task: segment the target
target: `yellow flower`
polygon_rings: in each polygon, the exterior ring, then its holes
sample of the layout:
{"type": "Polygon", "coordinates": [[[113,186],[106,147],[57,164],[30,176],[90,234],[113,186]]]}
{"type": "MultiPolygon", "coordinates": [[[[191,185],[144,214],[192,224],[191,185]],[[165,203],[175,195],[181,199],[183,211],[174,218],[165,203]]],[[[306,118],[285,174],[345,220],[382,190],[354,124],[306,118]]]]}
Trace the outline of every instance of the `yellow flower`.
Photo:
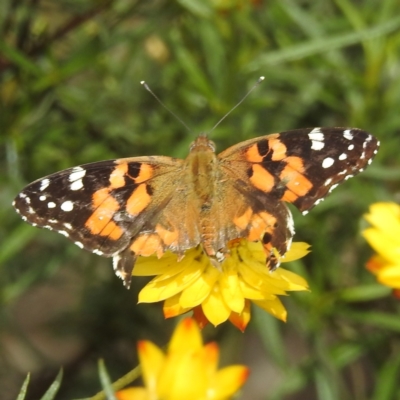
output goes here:
{"type": "MultiPolygon", "coordinates": [[[[200,247],[187,251],[184,258],[178,262],[177,254],[167,253],[160,259],[153,257],[140,257],[135,266],[133,275],[140,276],[157,275],[154,279],[143,288],[139,295],[139,302],[153,302],[164,301],[164,314],[166,318],[176,316],[194,310],[194,317],[202,328],[208,321],[216,325],[229,320],[243,332],[250,319],[250,301],[281,320],[286,320],[287,313],[278,296],[285,295],[287,291],[308,290],[307,281],[292,272],[279,268],[273,272],[269,271],[265,263],[265,254],[261,244],[257,242],[250,242],[244,239],[230,242],[230,256],[225,259],[218,268],[212,265],[210,260],[200,247]]],[[[309,245],[305,243],[293,243],[291,249],[281,261],[291,261],[302,257],[307,254],[309,245]]]]}
{"type": "Polygon", "coordinates": [[[371,257],[367,264],[367,268],[376,275],[379,282],[394,289],[400,289],[400,206],[395,203],[387,202],[374,203],[370,207],[370,212],[363,217],[373,226],[366,229],[362,232],[363,235],[370,245],[378,254],[371,257]]]}
{"type": "Polygon", "coordinates": [[[203,346],[200,332],[198,327],[193,319],[188,318],[181,321],[175,330],[171,340],[166,354],[159,348],[149,341],[139,341],[138,346],[138,353],[145,387],[130,388],[121,391],[116,394],[118,400],[218,400],[229,399],[246,381],[248,374],[248,368],[241,365],[234,365],[217,370],[219,355],[219,350],[216,343],[210,343],[203,346]]]}

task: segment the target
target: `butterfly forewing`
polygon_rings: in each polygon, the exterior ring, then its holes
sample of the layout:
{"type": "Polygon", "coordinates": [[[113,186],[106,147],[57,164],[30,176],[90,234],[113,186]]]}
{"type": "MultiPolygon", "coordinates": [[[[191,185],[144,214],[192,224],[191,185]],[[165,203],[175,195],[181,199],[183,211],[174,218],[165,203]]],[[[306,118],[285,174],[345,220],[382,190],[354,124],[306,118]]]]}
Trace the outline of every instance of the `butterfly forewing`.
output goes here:
{"type": "MultiPolygon", "coordinates": [[[[71,239],[78,246],[105,256],[112,256],[121,251],[129,244],[132,237],[146,225],[149,209],[155,215],[156,208],[163,204],[164,198],[152,199],[153,181],[179,168],[179,160],[172,159],[167,157],[159,157],[156,162],[150,157],[132,158],[97,162],[67,169],[38,180],[28,185],[15,199],[13,205],[25,220],[33,225],[56,231],[71,239]],[[146,208],[146,214],[142,213],[146,208]]],[[[172,189],[164,195],[171,196],[172,189]]]]}
{"type": "Polygon", "coordinates": [[[257,138],[241,143],[226,150],[219,155],[222,164],[233,170],[235,164],[240,162],[243,166],[241,176],[244,181],[277,201],[284,201],[292,203],[301,211],[306,212],[314,206],[341,182],[359,173],[371,162],[379,147],[379,143],[375,137],[364,131],[358,129],[344,128],[313,128],[288,131],[257,138]]]}

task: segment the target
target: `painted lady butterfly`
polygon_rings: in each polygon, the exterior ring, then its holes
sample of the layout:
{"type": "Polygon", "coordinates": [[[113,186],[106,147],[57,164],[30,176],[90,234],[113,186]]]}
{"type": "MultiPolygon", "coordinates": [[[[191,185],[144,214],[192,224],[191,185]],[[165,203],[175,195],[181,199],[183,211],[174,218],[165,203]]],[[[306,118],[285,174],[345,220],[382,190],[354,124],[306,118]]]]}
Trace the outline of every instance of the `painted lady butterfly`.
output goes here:
{"type": "Polygon", "coordinates": [[[261,241],[266,253],[266,261],[270,269],[276,268],[280,262],[273,249],[283,256],[288,249],[294,232],[291,214],[284,202],[292,203],[304,214],[319,202],[341,182],[360,172],[371,162],[379,147],[377,139],[363,130],[348,128],[313,128],[288,131],[243,141],[216,155],[214,143],[202,134],[191,144],[189,156],[184,160],[161,156],[134,157],[93,163],[64,170],[31,183],[20,192],[13,204],[24,220],[35,226],[57,231],[70,239],[80,247],[102,256],[113,257],[116,274],[124,280],[125,285],[129,288],[133,266],[137,257],[155,254],[160,258],[167,249],[183,257],[186,250],[201,245],[214,264],[220,263],[228,252],[227,243],[238,238],[246,238],[251,241],[261,241]]]}

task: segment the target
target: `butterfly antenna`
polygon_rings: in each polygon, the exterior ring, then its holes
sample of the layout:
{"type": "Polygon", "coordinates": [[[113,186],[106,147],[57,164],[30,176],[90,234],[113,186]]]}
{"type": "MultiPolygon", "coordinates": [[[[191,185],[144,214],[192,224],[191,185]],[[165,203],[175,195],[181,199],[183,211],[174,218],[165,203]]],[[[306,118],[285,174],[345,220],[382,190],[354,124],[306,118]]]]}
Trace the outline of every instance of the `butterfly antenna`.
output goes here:
{"type": "Polygon", "coordinates": [[[162,102],[158,97],[150,88],[145,81],[143,81],[139,82],[142,84],[147,91],[151,93],[151,94],[159,103],[160,104],[182,124],[189,132],[193,133],[192,129],[179,117],[162,102]]]}
{"type": "Polygon", "coordinates": [[[265,78],[264,76],[261,76],[253,86],[241,100],[228,112],[219,120],[211,130],[210,132],[214,130],[221,122],[237,108],[250,94],[253,90],[259,86],[260,84],[265,78]]]}

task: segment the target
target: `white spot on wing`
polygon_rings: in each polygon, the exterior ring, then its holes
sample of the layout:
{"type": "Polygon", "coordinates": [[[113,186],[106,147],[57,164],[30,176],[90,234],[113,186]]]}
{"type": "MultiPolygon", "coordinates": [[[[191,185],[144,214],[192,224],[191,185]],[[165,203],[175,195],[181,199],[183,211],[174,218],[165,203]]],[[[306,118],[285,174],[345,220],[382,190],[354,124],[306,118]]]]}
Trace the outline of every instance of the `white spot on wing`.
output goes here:
{"type": "Polygon", "coordinates": [[[86,170],[80,167],[77,167],[72,170],[75,171],[71,173],[68,179],[69,179],[70,182],[73,182],[77,180],[81,180],[85,175],[86,174],[86,170]]]}
{"type": "Polygon", "coordinates": [[[342,154],[338,156],[339,160],[343,161],[343,160],[347,159],[347,154],[343,153],[342,154]]]}
{"type": "Polygon", "coordinates": [[[324,148],[324,135],[321,131],[320,128],[314,128],[308,135],[310,140],[312,141],[311,149],[318,151],[324,148]]]}
{"type": "Polygon", "coordinates": [[[329,192],[332,192],[338,185],[339,184],[334,184],[334,186],[333,184],[329,190],[329,192]]]}
{"type": "Polygon", "coordinates": [[[332,178],[328,178],[325,182],[324,185],[327,186],[332,182],[332,178]]]}
{"type": "Polygon", "coordinates": [[[79,190],[82,188],[83,188],[83,184],[82,179],[80,179],[75,181],[70,185],[70,189],[74,191],[79,190]]]}
{"type": "Polygon", "coordinates": [[[46,178],[42,180],[41,183],[39,190],[42,191],[43,191],[49,186],[50,182],[51,181],[47,178],[46,178]]]}
{"type": "Polygon", "coordinates": [[[119,272],[121,272],[117,270],[118,264],[121,259],[121,256],[117,254],[117,255],[113,257],[113,268],[115,272],[116,270],[117,277],[118,275],[121,279],[121,276],[119,276],[119,272]]]}
{"type": "Polygon", "coordinates": [[[72,230],[72,225],[69,223],[65,223],[63,224],[67,229],[72,230]]]}
{"type": "Polygon", "coordinates": [[[348,146],[348,150],[350,151],[353,150],[355,146],[353,145],[355,144],[351,144],[348,146]]]}
{"type": "Polygon", "coordinates": [[[328,157],[323,160],[322,165],[323,168],[327,168],[331,167],[334,163],[334,159],[330,157],[328,157]]]}
{"type": "Polygon", "coordinates": [[[65,236],[65,237],[69,237],[69,233],[65,231],[61,230],[57,232],[59,233],[65,236]]]}
{"type": "Polygon", "coordinates": [[[74,244],[81,248],[82,250],[83,248],[84,247],[82,243],[78,241],[74,242],[74,244]]]}
{"type": "Polygon", "coordinates": [[[349,140],[353,140],[354,137],[353,134],[352,134],[350,129],[348,129],[344,131],[343,134],[344,138],[345,138],[349,140]]]}
{"type": "Polygon", "coordinates": [[[42,201],[46,200],[47,197],[43,195],[42,194],[39,198],[40,201],[42,201]]]}
{"type": "Polygon", "coordinates": [[[92,251],[94,252],[93,253],[101,256],[105,254],[101,251],[96,249],[92,251]]]}
{"type": "Polygon", "coordinates": [[[293,218],[291,212],[288,213],[287,222],[287,227],[291,234],[293,235],[295,234],[294,223],[293,218]]]}
{"type": "Polygon", "coordinates": [[[74,206],[72,202],[70,201],[66,201],[61,204],[61,209],[66,212],[69,212],[73,210],[74,206]]]}
{"type": "Polygon", "coordinates": [[[56,206],[57,205],[53,202],[50,202],[47,204],[48,208],[55,208],[56,206]]]}

